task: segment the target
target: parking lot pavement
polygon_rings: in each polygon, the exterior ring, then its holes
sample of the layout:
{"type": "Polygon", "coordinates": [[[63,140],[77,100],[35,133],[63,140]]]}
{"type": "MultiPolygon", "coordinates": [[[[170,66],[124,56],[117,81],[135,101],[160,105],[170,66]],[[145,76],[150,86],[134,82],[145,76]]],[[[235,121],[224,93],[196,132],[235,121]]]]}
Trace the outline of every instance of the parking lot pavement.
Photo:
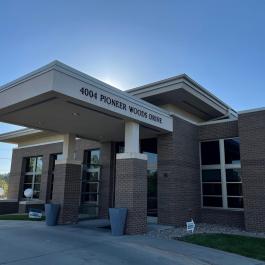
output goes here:
{"type": "Polygon", "coordinates": [[[23,265],[27,264],[52,265],[68,265],[95,264],[99,265],[104,264],[112,265],[129,264],[135,264],[140,265],[144,264],[161,265],[167,264],[184,265],[207,265],[211,264],[218,265],[236,265],[265,264],[259,261],[228,253],[212,249],[194,245],[179,241],[155,239],[145,236],[134,236],[112,237],[108,229],[96,229],[84,222],[74,225],[47,227],[44,222],[4,221],[0,221],[0,238],[1,242],[0,255],[0,264],[18,264],[23,265]]]}

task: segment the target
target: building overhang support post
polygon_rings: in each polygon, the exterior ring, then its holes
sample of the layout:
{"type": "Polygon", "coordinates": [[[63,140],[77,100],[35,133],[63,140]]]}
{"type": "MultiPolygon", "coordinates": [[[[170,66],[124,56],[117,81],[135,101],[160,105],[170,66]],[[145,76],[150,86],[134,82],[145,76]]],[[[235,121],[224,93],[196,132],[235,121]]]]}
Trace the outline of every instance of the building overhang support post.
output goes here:
{"type": "Polygon", "coordinates": [[[126,228],[126,234],[141,234],[146,232],[147,226],[147,155],[139,153],[139,124],[129,121],[125,123],[125,153],[119,153],[116,157],[116,172],[115,195],[115,207],[127,208],[128,212],[126,228]]]}

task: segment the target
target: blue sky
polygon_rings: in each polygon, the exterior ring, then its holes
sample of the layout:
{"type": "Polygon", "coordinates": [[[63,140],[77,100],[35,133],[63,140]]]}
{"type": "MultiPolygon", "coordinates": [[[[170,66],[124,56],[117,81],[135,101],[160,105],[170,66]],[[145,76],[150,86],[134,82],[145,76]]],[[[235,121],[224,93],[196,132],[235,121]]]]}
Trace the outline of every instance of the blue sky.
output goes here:
{"type": "MultiPolygon", "coordinates": [[[[107,1],[73,0],[47,0],[43,1],[27,0],[1,0],[0,8],[0,85],[12,80],[52,61],[57,59],[101,80],[108,82],[123,90],[182,73],[186,73],[217,96],[237,110],[253,108],[265,106],[265,73],[265,0],[199,0],[171,0],[134,1],[120,0],[107,1]]],[[[7,145],[0,144],[0,172],[9,171],[9,162],[11,158],[11,148],[7,145]]],[[[12,130],[13,126],[0,124],[0,132],[12,130]]]]}

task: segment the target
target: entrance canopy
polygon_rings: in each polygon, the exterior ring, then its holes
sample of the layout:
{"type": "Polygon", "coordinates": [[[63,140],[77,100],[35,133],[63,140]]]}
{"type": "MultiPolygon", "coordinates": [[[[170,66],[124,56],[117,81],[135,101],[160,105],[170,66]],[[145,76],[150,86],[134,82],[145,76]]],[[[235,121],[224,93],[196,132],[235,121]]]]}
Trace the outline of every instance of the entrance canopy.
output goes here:
{"type": "Polygon", "coordinates": [[[119,141],[124,139],[124,125],[125,121],[134,121],[140,124],[140,138],[146,138],[153,137],[158,134],[169,132],[173,131],[173,122],[171,117],[168,112],[162,109],[126,93],[89,76],[57,61],[55,61],[31,73],[1,87],[0,88],[0,121],[42,130],[63,134],[74,134],[79,137],[101,141],[119,141]]]}

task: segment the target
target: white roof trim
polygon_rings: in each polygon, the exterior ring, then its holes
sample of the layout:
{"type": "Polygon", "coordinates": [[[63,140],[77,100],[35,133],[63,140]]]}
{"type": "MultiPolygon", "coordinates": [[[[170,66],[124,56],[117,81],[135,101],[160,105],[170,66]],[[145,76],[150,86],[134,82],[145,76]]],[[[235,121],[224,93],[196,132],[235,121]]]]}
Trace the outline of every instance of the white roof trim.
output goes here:
{"type": "Polygon", "coordinates": [[[198,123],[198,126],[208,125],[222,123],[235,121],[239,121],[238,120],[237,118],[228,118],[230,119],[217,120],[213,121],[209,121],[198,123]]]}
{"type": "Polygon", "coordinates": [[[34,147],[38,146],[47,145],[58,143],[63,143],[63,140],[58,140],[58,141],[42,142],[43,143],[33,144],[25,145],[13,148],[14,149],[20,149],[34,147]]]}
{"type": "Polygon", "coordinates": [[[31,135],[33,134],[43,132],[40,130],[33,129],[29,128],[24,129],[18,130],[17,130],[1,134],[0,135],[0,141],[8,140],[11,139],[24,136],[31,135]]]}
{"type": "Polygon", "coordinates": [[[262,108],[257,108],[246,110],[240,111],[238,112],[239,116],[241,114],[251,113],[254,112],[265,111],[265,107],[260,107],[262,108]]]}
{"type": "Polygon", "coordinates": [[[155,82],[125,91],[133,95],[138,95],[146,91],[151,91],[147,89],[152,87],[157,86],[156,88],[150,90],[156,90],[160,88],[168,85],[168,83],[172,83],[169,85],[171,85],[183,82],[184,83],[193,89],[197,92],[204,96],[209,100],[213,102],[228,112],[231,112],[232,115],[237,116],[237,112],[213,94],[199,84],[195,81],[185,74],[181,74],[176,76],[159,81],[155,82]]]}
{"type": "Polygon", "coordinates": [[[107,84],[82,72],[75,69],[59,61],[56,60],[42,67],[8,83],[0,87],[0,93],[13,87],[14,86],[27,81],[39,75],[54,69],[65,74],[78,79],[89,84],[99,88],[109,93],[111,89],[111,93],[119,97],[137,104],[145,105],[146,108],[150,110],[154,110],[160,114],[169,115],[167,111],[156,106],[152,104],[127,93],[127,91],[123,91],[117,88],[107,84]]]}

